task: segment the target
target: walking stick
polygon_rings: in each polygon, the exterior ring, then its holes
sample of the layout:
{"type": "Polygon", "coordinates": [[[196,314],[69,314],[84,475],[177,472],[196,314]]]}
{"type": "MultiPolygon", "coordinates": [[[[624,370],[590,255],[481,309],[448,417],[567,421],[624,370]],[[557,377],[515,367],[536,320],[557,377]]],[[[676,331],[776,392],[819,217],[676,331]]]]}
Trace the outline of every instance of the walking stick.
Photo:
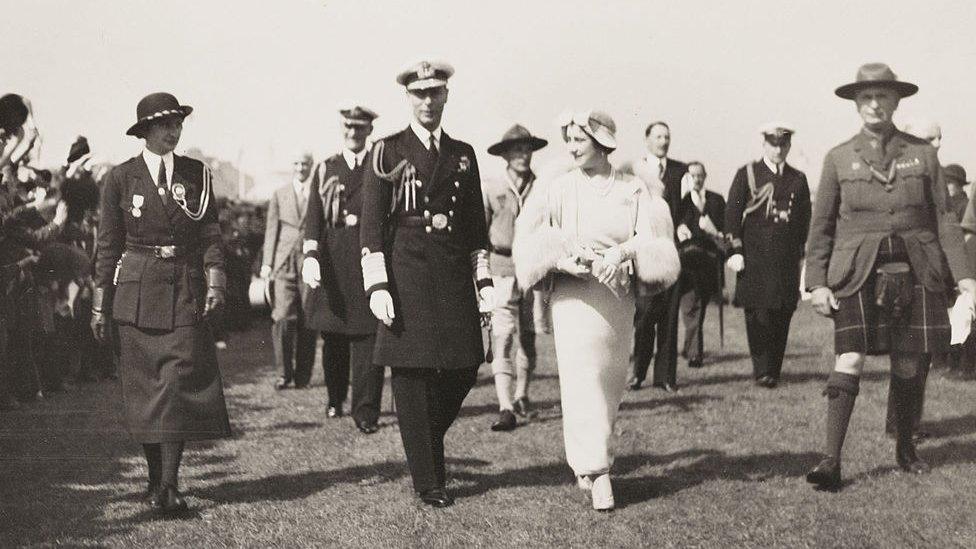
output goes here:
{"type": "Polygon", "coordinates": [[[724,262],[719,261],[718,272],[719,277],[721,292],[720,290],[719,311],[719,321],[720,343],[720,348],[724,349],[724,306],[726,297],[725,296],[725,276],[724,268],[725,270],[724,262]]]}

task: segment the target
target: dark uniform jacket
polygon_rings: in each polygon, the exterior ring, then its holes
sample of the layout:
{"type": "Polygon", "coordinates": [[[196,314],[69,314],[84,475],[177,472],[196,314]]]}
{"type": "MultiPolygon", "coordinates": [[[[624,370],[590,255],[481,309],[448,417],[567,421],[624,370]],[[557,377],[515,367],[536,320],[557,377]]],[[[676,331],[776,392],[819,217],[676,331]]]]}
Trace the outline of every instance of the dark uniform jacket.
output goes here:
{"type": "MultiPolygon", "coordinates": [[[[374,360],[379,365],[398,367],[436,368],[473,368],[484,361],[472,257],[476,253],[486,254],[488,238],[478,166],[473,148],[442,133],[436,164],[430,161],[427,150],[410,127],[378,142],[373,149],[373,169],[368,170],[364,178],[361,241],[363,253],[383,251],[385,256],[389,289],[393,297],[396,317],[392,326],[379,325],[374,360]],[[395,170],[404,161],[414,169],[395,170]],[[408,173],[415,170],[412,183],[408,173]]],[[[492,284],[489,278],[477,281],[479,286],[492,284]]],[[[374,285],[368,293],[384,287],[374,285]]]]}
{"type": "Polygon", "coordinates": [[[897,235],[904,240],[914,276],[930,291],[943,292],[955,286],[954,281],[972,277],[972,269],[966,258],[961,228],[948,206],[948,194],[935,149],[925,141],[896,130],[884,148],[874,137],[862,132],[828,152],[817,193],[807,256],[806,284],[808,288],[829,287],[837,297],[849,296],[857,292],[871,273],[881,241],[889,235],[897,235]]]}
{"type": "Polygon", "coordinates": [[[369,335],[375,332],[378,321],[371,313],[365,291],[361,266],[360,223],[363,205],[363,175],[368,169],[370,158],[368,154],[359,166],[351,170],[341,152],[329,158],[318,166],[313,176],[306,217],[305,239],[318,242],[318,252],[308,254],[318,259],[321,271],[321,287],[309,291],[305,308],[307,326],[321,331],[351,335],[369,335]]]}
{"type": "Polygon", "coordinates": [[[690,285],[705,294],[711,294],[719,289],[724,258],[724,247],[720,237],[712,236],[700,228],[700,220],[707,215],[720,233],[724,232],[725,220],[725,200],[717,193],[705,190],[704,210],[699,209],[692,198],[691,192],[687,193],[680,202],[674,223],[676,227],[684,225],[689,229],[692,235],[689,239],[678,244],[678,249],[682,264],[682,274],[685,280],[685,285],[690,285]]]}
{"type": "Polygon", "coordinates": [[[732,254],[743,254],[746,267],[738,273],[734,300],[737,306],[756,309],[794,307],[800,296],[800,273],[811,213],[810,195],[806,175],[784,162],[781,176],[776,174],[761,160],[753,163],[756,189],[760,189],[769,182],[774,186],[770,201],[743,217],[751,197],[746,165],[737,171],[729,191],[725,227],[732,240],[732,254]]]}
{"type": "MultiPolygon", "coordinates": [[[[117,166],[106,176],[101,197],[101,218],[98,237],[94,283],[97,287],[115,290],[111,302],[114,321],[144,329],[172,330],[176,327],[194,325],[202,319],[206,289],[204,269],[224,269],[217,212],[211,189],[210,204],[202,221],[192,221],[169,194],[164,201],[158,192],[141,154],[117,166]],[[140,246],[178,246],[178,257],[162,258],[135,247],[140,246]]],[[[188,207],[195,212],[200,205],[205,166],[197,160],[174,155],[172,187],[182,184],[185,188],[188,207]]],[[[106,299],[113,293],[106,290],[106,299]]]]}

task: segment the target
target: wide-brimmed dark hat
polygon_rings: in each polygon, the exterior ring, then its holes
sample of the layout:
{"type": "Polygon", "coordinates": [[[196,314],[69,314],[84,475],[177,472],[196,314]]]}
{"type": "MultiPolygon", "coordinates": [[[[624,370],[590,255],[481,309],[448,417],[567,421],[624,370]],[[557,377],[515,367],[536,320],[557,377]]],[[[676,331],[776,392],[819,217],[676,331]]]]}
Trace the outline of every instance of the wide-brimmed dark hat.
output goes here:
{"type": "Polygon", "coordinates": [[[966,171],[960,164],[951,164],[943,167],[943,172],[948,182],[953,182],[961,186],[964,186],[968,184],[966,171]]]}
{"type": "Polygon", "coordinates": [[[516,124],[506,131],[501,140],[488,148],[487,152],[492,155],[498,156],[502,155],[512,147],[519,144],[528,144],[534,152],[544,147],[548,144],[547,140],[534,136],[524,127],[518,124],[516,124]]]}
{"type": "Polygon", "coordinates": [[[884,87],[894,90],[902,97],[907,97],[915,94],[919,89],[917,85],[911,83],[900,81],[890,67],[883,63],[868,63],[863,65],[858,69],[855,82],[840,86],[835,91],[836,96],[846,99],[853,100],[861,89],[872,87],[884,87]]]}
{"type": "Polygon", "coordinates": [[[168,93],[161,92],[148,95],[138,102],[137,109],[137,122],[129,128],[126,134],[138,137],[142,137],[145,129],[151,121],[170,116],[177,116],[184,118],[194,111],[192,107],[180,104],[176,97],[168,93]]]}

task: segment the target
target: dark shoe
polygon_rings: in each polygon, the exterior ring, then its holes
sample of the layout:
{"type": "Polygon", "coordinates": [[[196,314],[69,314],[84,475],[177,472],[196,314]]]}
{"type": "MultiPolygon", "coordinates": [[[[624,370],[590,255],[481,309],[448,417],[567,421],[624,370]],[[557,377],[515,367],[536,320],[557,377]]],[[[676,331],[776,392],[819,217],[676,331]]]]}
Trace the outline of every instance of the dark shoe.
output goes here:
{"type": "Polygon", "coordinates": [[[294,388],[300,390],[306,389],[310,386],[309,385],[308,383],[304,383],[298,384],[300,383],[295,383],[294,388]]]}
{"type": "Polygon", "coordinates": [[[690,360],[688,363],[688,367],[696,369],[704,367],[703,366],[703,361],[700,359],[693,359],[695,360],[690,360]]]}
{"type": "Polygon", "coordinates": [[[657,388],[661,389],[669,393],[675,393],[679,391],[677,385],[671,383],[666,382],[662,383],[654,383],[653,386],[657,388]]]}
{"type": "Polygon", "coordinates": [[[500,410],[498,418],[491,426],[491,431],[511,431],[515,429],[517,425],[517,421],[515,415],[512,410],[500,410]]]}
{"type": "Polygon", "coordinates": [[[327,417],[331,419],[343,417],[343,413],[341,405],[335,406],[329,405],[327,408],[327,417]]]}
{"type": "Polygon", "coordinates": [[[149,484],[145,493],[144,498],[149,507],[154,510],[160,510],[163,503],[163,496],[159,485],[149,484]]]}
{"type": "Polygon", "coordinates": [[[628,382],[628,386],[629,390],[633,391],[637,391],[641,389],[642,381],[639,380],[635,378],[636,379],[632,379],[628,382]]]}
{"type": "Polygon", "coordinates": [[[764,375],[757,379],[756,382],[757,385],[765,388],[772,389],[776,387],[778,383],[776,379],[769,375],[764,375]]]}
{"type": "Polygon", "coordinates": [[[930,466],[924,461],[917,456],[915,446],[913,442],[898,442],[896,445],[896,460],[899,466],[905,471],[912,474],[924,474],[930,472],[930,466]]]}
{"type": "Polygon", "coordinates": [[[529,417],[530,413],[529,406],[529,399],[526,397],[520,397],[514,401],[513,405],[515,414],[521,417],[525,418],[529,417]]]}
{"type": "Polygon", "coordinates": [[[933,436],[928,431],[918,430],[913,434],[912,441],[917,444],[933,436]]]}
{"type": "Polygon", "coordinates": [[[275,390],[282,390],[286,389],[290,387],[292,383],[292,381],[285,378],[279,378],[275,384],[275,390]]]}
{"type": "Polygon", "coordinates": [[[184,498],[174,486],[168,485],[162,485],[159,491],[161,503],[160,511],[164,514],[169,515],[174,515],[188,511],[188,506],[184,498]]]}
{"type": "Polygon", "coordinates": [[[367,435],[376,433],[379,429],[377,424],[373,422],[363,422],[361,423],[357,421],[356,424],[357,429],[362,433],[367,435]]]}
{"type": "Polygon", "coordinates": [[[826,457],[806,475],[807,482],[816,485],[818,489],[834,491],[840,489],[842,484],[841,473],[841,467],[839,461],[831,457],[826,457]]]}
{"type": "Polygon", "coordinates": [[[443,508],[448,507],[454,504],[454,498],[443,488],[435,488],[418,493],[421,501],[427,505],[437,508],[443,508]]]}

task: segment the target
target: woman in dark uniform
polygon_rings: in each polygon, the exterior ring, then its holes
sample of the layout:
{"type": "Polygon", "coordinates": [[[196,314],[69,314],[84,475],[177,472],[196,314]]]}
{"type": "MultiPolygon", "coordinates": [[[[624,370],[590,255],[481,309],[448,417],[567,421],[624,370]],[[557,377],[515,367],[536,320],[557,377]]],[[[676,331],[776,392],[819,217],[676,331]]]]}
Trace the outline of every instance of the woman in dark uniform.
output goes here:
{"type": "Polygon", "coordinates": [[[183,119],[193,110],[168,93],[154,93],[142,99],[137,106],[137,121],[126,133],[146,140],[144,152],[114,168],[106,178],[101,197],[101,217],[98,232],[92,326],[96,339],[105,342],[110,316],[117,324],[125,424],[135,439],[143,444],[149,471],[148,502],[153,509],[169,514],[186,510],[187,504],[178,491],[178,471],[185,441],[226,437],[230,431],[212,335],[204,318],[224,303],[226,286],[217,213],[209,170],[199,161],[172,154],[180,139],[183,119]]]}

